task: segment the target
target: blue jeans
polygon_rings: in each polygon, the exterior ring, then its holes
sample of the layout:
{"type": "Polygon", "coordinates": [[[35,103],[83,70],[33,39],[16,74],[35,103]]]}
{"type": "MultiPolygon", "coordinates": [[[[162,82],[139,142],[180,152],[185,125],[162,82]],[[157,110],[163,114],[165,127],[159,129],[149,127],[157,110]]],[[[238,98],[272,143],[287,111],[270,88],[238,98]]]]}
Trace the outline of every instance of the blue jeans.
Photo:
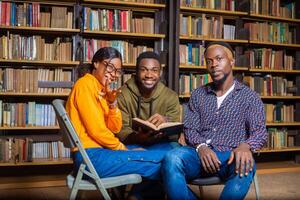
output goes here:
{"type": "Polygon", "coordinates": [[[225,186],[221,194],[220,199],[233,199],[235,200],[240,199],[244,199],[248,191],[255,173],[255,165],[252,171],[248,173],[248,176],[241,177],[235,173],[235,164],[234,162],[227,166],[227,162],[230,156],[231,151],[224,152],[220,152],[214,151],[221,162],[221,166],[219,171],[215,174],[210,174],[205,172],[203,168],[197,152],[192,148],[186,146],[172,150],[167,153],[162,163],[162,174],[165,190],[167,193],[168,199],[188,200],[197,199],[196,195],[191,191],[187,185],[187,182],[196,178],[203,176],[218,176],[225,181],[225,186]]]}
{"type": "MultiPolygon", "coordinates": [[[[108,177],[123,175],[132,173],[139,174],[143,177],[153,180],[156,180],[161,178],[160,174],[161,162],[166,153],[178,145],[178,143],[159,143],[150,146],[132,145],[127,146],[128,149],[139,148],[144,148],[147,150],[131,150],[127,151],[121,150],[112,150],[101,148],[90,148],[86,149],[87,154],[95,168],[98,174],[101,178],[108,177]]],[[[79,167],[83,160],[81,154],[78,152],[74,153],[75,171],[77,171],[79,167]]]]}

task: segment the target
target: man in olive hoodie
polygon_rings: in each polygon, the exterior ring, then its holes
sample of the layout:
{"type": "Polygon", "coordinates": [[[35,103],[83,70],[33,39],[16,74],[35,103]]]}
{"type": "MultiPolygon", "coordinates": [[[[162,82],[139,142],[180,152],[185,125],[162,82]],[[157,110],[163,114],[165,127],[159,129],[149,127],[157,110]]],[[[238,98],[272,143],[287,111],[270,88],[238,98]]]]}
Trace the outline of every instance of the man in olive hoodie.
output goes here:
{"type": "MultiPolygon", "coordinates": [[[[141,130],[138,133],[131,128],[132,118],[137,117],[149,121],[157,126],[162,123],[170,121],[174,122],[180,120],[180,106],[178,96],[176,93],[164,85],[160,80],[162,73],[161,65],[158,54],[151,52],[144,52],[139,55],[136,62],[136,76],[132,76],[121,89],[121,93],[118,97],[118,106],[122,114],[122,129],[117,135],[122,142],[128,146],[136,148],[142,148],[148,150],[154,150],[153,153],[166,153],[173,148],[179,146],[178,143],[170,142],[171,140],[165,135],[161,134],[154,134],[150,131],[146,132],[141,130]]],[[[150,199],[164,199],[165,195],[163,190],[163,186],[159,183],[154,181],[143,181],[143,183],[134,186],[134,187],[130,194],[128,199],[141,199],[145,200],[150,199]]],[[[139,158],[142,163],[144,158],[139,158]]]]}
{"type": "Polygon", "coordinates": [[[118,98],[118,106],[122,113],[122,119],[123,125],[120,133],[117,134],[121,141],[127,144],[132,144],[145,145],[147,149],[163,148],[162,145],[157,144],[168,140],[167,136],[160,134],[154,135],[150,132],[143,132],[142,130],[138,132],[133,131],[131,127],[132,122],[132,118],[137,117],[151,122],[157,126],[165,122],[172,121],[172,122],[180,120],[180,106],[177,93],[165,86],[160,80],[162,73],[161,65],[158,54],[152,52],[143,52],[138,57],[136,63],[136,75],[129,79],[121,89],[121,93],[118,98]]]}

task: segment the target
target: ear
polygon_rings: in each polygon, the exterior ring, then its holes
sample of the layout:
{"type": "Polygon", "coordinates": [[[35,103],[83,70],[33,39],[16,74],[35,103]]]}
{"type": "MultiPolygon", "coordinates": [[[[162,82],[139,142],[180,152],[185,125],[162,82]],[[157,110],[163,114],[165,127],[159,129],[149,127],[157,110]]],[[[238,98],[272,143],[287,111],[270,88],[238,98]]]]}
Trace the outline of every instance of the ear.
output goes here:
{"type": "Polygon", "coordinates": [[[99,62],[94,62],[94,68],[97,69],[98,69],[98,68],[100,64],[99,62]]]}
{"type": "Polygon", "coordinates": [[[231,66],[234,67],[235,63],[235,59],[232,59],[230,62],[231,66]]]}

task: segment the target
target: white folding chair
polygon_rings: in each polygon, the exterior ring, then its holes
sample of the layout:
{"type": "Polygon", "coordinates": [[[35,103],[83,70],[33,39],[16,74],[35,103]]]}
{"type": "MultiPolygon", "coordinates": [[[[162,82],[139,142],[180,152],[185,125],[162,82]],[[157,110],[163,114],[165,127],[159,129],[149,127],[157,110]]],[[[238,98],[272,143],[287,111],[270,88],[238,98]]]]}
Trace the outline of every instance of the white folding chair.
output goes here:
{"type": "Polygon", "coordinates": [[[72,148],[76,147],[81,154],[83,158],[83,162],[80,166],[75,178],[73,174],[67,175],[67,184],[71,191],[70,198],[71,200],[75,199],[79,190],[99,190],[103,196],[107,200],[111,199],[106,189],[110,188],[114,188],[120,186],[140,183],[142,180],[141,176],[137,174],[131,174],[125,175],[106,178],[100,178],[96,171],[85,150],[82,145],[65,109],[65,100],[55,99],[52,103],[54,107],[61,131],[63,135],[63,141],[65,147],[72,148]],[[88,179],[84,179],[83,175],[87,175],[88,179]]]}

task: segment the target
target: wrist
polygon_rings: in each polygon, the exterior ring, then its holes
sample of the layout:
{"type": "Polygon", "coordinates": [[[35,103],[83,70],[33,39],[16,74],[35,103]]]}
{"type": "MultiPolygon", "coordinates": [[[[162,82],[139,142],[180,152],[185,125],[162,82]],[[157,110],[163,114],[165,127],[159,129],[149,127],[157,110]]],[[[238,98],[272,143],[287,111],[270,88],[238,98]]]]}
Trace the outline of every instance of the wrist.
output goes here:
{"type": "Polygon", "coordinates": [[[113,109],[117,107],[117,100],[113,101],[115,102],[109,103],[108,101],[108,107],[111,109],[113,109]]]}
{"type": "Polygon", "coordinates": [[[197,145],[196,146],[195,150],[197,151],[195,152],[199,152],[200,149],[204,147],[209,147],[210,143],[211,143],[211,139],[206,140],[204,143],[201,143],[197,145]]]}

